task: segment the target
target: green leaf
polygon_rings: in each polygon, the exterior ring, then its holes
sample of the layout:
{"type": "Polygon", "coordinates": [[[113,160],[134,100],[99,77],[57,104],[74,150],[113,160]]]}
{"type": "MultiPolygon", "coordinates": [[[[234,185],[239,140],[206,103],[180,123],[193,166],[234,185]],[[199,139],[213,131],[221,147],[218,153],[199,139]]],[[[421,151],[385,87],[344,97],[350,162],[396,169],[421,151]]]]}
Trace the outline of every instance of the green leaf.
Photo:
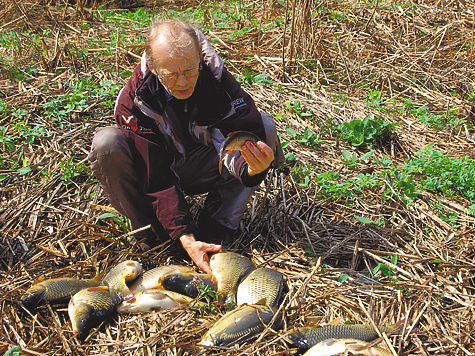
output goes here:
{"type": "Polygon", "coordinates": [[[370,225],[368,224],[373,224],[373,221],[369,219],[355,215],[355,218],[362,223],[365,224],[370,225]]]}
{"type": "Polygon", "coordinates": [[[338,282],[343,283],[349,278],[349,275],[347,274],[340,274],[338,277],[338,282]]]}
{"type": "Polygon", "coordinates": [[[24,167],[17,169],[17,171],[20,175],[24,175],[28,173],[32,170],[30,167],[24,167]]]}
{"type": "Polygon", "coordinates": [[[293,129],[289,127],[288,128],[287,126],[286,131],[291,137],[295,139],[295,138],[297,135],[296,131],[293,129]]]}
{"type": "Polygon", "coordinates": [[[104,213],[98,217],[99,220],[111,218],[114,219],[114,218],[118,218],[118,215],[116,213],[108,212],[106,213],[104,213]]]}
{"type": "Polygon", "coordinates": [[[347,150],[343,150],[342,152],[342,156],[344,160],[349,161],[351,161],[351,155],[349,151],[347,150]]]}
{"type": "Polygon", "coordinates": [[[397,261],[398,259],[397,255],[393,255],[391,259],[391,263],[394,265],[397,265],[397,261]]]}
{"type": "Polygon", "coordinates": [[[4,356],[20,356],[22,352],[22,350],[20,346],[16,346],[8,350],[4,353],[4,356]]]}
{"type": "Polygon", "coordinates": [[[278,113],[280,114],[277,114],[275,120],[278,121],[282,120],[285,116],[286,115],[282,113],[278,113]]]}
{"type": "Polygon", "coordinates": [[[290,145],[290,142],[289,141],[285,141],[281,143],[282,148],[284,149],[290,145]]]}
{"type": "Polygon", "coordinates": [[[373,156],[376,151],[374,150],[371,151],[366,153],[360,157],[360,161],[364,161],[368,159],[372,156],[373,156]]]}

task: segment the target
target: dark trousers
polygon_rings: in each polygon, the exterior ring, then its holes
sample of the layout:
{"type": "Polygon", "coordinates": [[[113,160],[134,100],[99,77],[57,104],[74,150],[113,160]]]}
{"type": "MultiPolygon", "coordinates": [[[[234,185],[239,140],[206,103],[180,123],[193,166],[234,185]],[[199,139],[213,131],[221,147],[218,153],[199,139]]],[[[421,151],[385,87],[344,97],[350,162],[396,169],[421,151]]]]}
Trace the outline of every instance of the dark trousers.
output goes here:
{"type": "MultiPolygon", "coordinates": [[[[98,130],[93,139],[92,147],[89,157],[92,169],[111,205],[130,220],[132,229],[137,229],[150,224],[155,232],[160,235],[164,230],[145,194],[144,181],[137,171],[127,137],[117,126],[110,126],[98,130]]],[[[179,167],[171,166],[178,178],[178,187],[187,195],[192,195],[208,193],[203,210],[207,212],[209,219],[229,229],[235,230],[238,226],[248,202],[256,187],[244,187],[239,180],[232,176],[224,169],[221,175],[218,170],[219,157],[215,147],[199,146],[187,153],[186,159],[179,167]]],[[[281,159],[282,151],[277,134],[275,124],[270,116],[262,113],[268,144],[275,151],[276,161],[281,159]]],[[[136,238],[150,238],[151,231],[145,231],[136,235],[136,238]]]]}

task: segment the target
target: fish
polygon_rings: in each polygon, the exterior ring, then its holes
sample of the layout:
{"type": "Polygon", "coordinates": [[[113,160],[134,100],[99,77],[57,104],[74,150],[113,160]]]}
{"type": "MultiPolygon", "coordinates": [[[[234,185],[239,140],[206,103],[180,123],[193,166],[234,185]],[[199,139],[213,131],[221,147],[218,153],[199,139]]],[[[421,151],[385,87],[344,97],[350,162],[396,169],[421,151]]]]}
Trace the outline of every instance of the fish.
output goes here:
{"type": "Polygon", "coordinates": [[[102,280],[102,276],[100,276],[90,279],[58,278],[43,280],[42,277],[38,278],[32,286],[26,291],[21,300],[21,302],[25,308],[31,310],[47,301],[53,303],[69,302],[71,297],[82,289],[92,287],[99,286],[102,280]]]}
{"type": "Polygon", "coordinates": [[[349,352],[354,356],[392,356],[391,352],[381,347],[375,346],[369,347],[368,343],[364,341],[355,339],[335,339],[331,338],[320,342],[305,352],[303,356],[322,356],[345,355],[349,352]]]}
{"type": "Polygon", "coordinates": [[[255,269],[254,264],[246,257],[233,252],[220,252],[211,256],[210,261],[210,266],[213,274],[216,278],[217,282],[217,291],[220,295],[219,299],[218,299],[221,304],[229,304],[236,303],[236,294],[239,283],[250,273],[255,269]]]}
{"type": "MultiPolygon", "coordinates": [[[[192,298],[188,297],[184,295],[163,289],[163,288],[158,287],[154,289],[142,290],[135,293],[131,299],[124,301],[117,306],[118,313],[141,313],[173,308],[182,305],[187,305],[196,301],[192,298]]],[[[204,303],[196,302],[199,305],[204,305],[204,303]]]]}
{"type": "Polygon", "coordinates": [[[188,266],[174,265],[164,265],[152,269],[145,272],[136,279],[129,287],[130,292],[134,294],[139,291],[143,291],[159,287],[161,287],[161,278],[169,274],[190,273],[195,272],[193,268],[188,266]]]}
{"type": "Polygon", "coordinates": [[[237,305],[246,304],[258,304],[261,300],[265,300],[265,304],[271,307],[277,307],[278,305],[283,288],[283,275],[274,269],[265,267],[266,268],[259,268],[252,271],[238,286],[236,299],[237,305]]]}
{"type": "Polygon", "coordinates": [[[128,286],[127,287],[127,282],[132,282],[139,277],[142,273],[142,267],[140,263],[132,260],[128,260],[120,263],[109,271],[109,273],[104,277],[103,281],[103,285],[106,285],[109,289],[112,301],[116,305],[120,304],[125,298],[131,297],[131,292],[128,286]]]}
{"type": "MultiPolygon", "coordinates": [[[[237,343],[241,344],[256,335],[262,332],[270,323],[274,317],[277,309],[262,305],[242,305],[228,312],[209,329],[202,338],[198,346],[199,350],[206,346],[228,346],[237,343]]],[[[282,320],[280,313],[271,328],[279,328],[282,320]]]]}
{"type": "Polygon", "coordinates": [[[200,294],[200,290],[217,291],[217,280],[215,276],[209,274],[195,273],[173,273],[164,276],[160,278],[161,286],[167,290],[176,292],[187,296],[193,298],[197,298],[200,294]]]}
{"type": "Polygon", "coordinates": [[[219,172],[221,173],[222,169],[222,165],[224,156],[226,155],[242,149],[242,146],[248,141],[249,141],[256,145],[258,141],[263,141],[259,137],[254,134],[250,132],[244,131],[236,131],[230,133],[221,145],[219,153],[219,172]]]}
{"type": "MultiPolygon", "coordinates": [[[[354,324],[352,325],[332,325],[320,327],[304,327],[295,332],[288,335],[287,338],[296,346],[301,349],[308,349],[321,342],[328,339],[345,339],[349,338],[370,342],[380,337],[371,325],[354,324]]],[[[389,326],[378,326],[379,331],[387,333],[392,332],[404,325],[405,319],[404,319],[393,325],[389,326]]]]}
{"type": "Polygon", "coordinates": [[[87,336],[92,328],[98,325],[109,317],[115,310],[116,306],[112,300],[108,287],[101,285],[101,286],[84,289],[75,294],[71,299],[68,306],[68,314],[70,318],[73,331],[79,340],[83,341],[87,336]]]}

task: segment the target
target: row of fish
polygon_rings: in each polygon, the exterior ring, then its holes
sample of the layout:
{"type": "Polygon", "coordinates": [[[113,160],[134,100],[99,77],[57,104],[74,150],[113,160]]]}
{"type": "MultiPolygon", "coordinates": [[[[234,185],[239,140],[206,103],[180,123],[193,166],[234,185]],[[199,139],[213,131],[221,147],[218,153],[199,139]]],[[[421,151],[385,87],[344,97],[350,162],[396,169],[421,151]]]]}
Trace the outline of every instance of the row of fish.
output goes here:
{"type": "MultiPolygon", "coordinates": [[[[115,311],[122,313],[136,313],[202,302],[197,301],[201,288],[217,291],[219,303],[231,309],[208,330],[198,343],[197,349],[228,346],[237,343],[242,343],[259,334],[266,328],[279,329],[282,323],[282,313],[277,314],[279,304],[283,296],[284,285],[282,273],[270,268],[257,268],[247,257],[231,252],[222,252],[213,255],[210,260],[212,275],[195,273],[191,267],[173,265],[157,267],[143,273],[140,263],[133,261],[125,261],[116,266],[103,278],[98,277],[86,280],[63,278],[39,281],[29,288],[22,299],[22,304],[30,310],[43,302],[69,302],[68,310],[73,330],[80,339],[84,339],[88,334],[91,327],[100,323],[115,311]]],[[[332,325],[325,327],[304,327],[286,336],[287,340],[301,350],[308,350],[306,355],[334,355],[345,349],[355,355],[373,355],[386,356],[388,351],[365,343],[374,340],[380,335],[371,327],[363,325],[332,325]]],[[[390,327],[380,327],[380,332],[390,332],[401,325],[395,325],[390,327]]]]}
{"type": "Polygon", "coordinates": [[[82,280],[71,278],[59,278],[47,280],[37,280],[34,285],[27,290],[21,301],[26,308],[31,310],[44,302],[57,303],[64,303],[69,301],[68,312],[74,333],[82,340],[87,336],[91,327],[97,325],[108,317],[115,311],[122,313],[137,313],[166,308],[170,308],[195,301],[190,295],[197,296],[197,287],[199,283],[215,287],[215,281],[214,276],[194,273],[193,268],[177,265],[161,266],[142,273],[142,266],[137,261],[126,261],[117,265],[103,278],[99,277],[82,280]],[[178,293],[172,289],[181,290],[186,294],[178,293]],[[169,289],[165,289],[165,284],[169,289]]]}

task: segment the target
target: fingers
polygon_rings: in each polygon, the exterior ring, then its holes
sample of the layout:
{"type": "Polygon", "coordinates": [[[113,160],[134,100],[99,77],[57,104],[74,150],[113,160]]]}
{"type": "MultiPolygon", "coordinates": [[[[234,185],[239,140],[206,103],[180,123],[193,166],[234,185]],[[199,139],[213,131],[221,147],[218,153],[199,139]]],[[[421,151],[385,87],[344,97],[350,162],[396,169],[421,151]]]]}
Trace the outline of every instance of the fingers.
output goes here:
{"type": "Polygon", "coordinates": [[[261,141],[260,141],[255,145],[248,141],[241,147],[241,153],[248,164],[248,172],[251,176],[262,172],[266,170],[270,165],[274,159],[274,154],[272,149],[268,145],[261,141]]]}
{"type": "Polygon", "coordinates": [[[195,261],[199,269],[208,274],[211,274],[212,272],[210,265],[209,257],[208,257],[206,253],[203,253],[201,257],[201,260],[198,264],[198,261],[195,261]]]}

